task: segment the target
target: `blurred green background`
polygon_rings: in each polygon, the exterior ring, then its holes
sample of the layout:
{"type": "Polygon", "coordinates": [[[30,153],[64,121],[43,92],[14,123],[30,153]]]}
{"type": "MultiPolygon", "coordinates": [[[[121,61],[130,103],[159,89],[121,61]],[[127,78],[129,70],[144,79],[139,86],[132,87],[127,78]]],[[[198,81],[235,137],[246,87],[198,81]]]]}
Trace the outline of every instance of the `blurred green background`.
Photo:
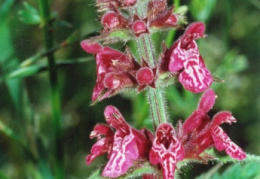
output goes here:
{"type": "MultiPolygon", "coordinates": [[[[11,75],[10,73],[19,69],[19,64],[25,60],[38,54],[45,52],[41,25],[38,24],[38,5],[36,0],[21,1],[17,0],[0,0],[0,7],[0,142],[0,178],[53,178],[53,171],[52,133],[50,91],[50,86],[46,69],[46,60],[45,56],[37,59],[29,68],[11,75]],[[26,150],[33,155],[36,161],[32,161],[26,150]]],[[[260,155],[260,35],[260,0],[181,0],[180,5],[186,5],[188,9],[187,16],[188,22],[199,21],[205,21],[207,28],[207,38],[199,40],[200,51],[208,67],[214,76],[225,80],[225,84],[216,82],[212,85],[218,96],[216,104],[209,114],[213,116],[217,111],[224,110],[232,111],[238,122],[232,126],[224,125],[225,130],[229,135],[231,139],[248,153],[260,155]]],[[[81,178],[87,178],[96,168],[101,166],[105,156],[97,158],[89,167],[85,163],[85,157],[96,140],[89,140],[89,134],[96,123],[105,123],[103,112],[106,105],[114,105],[119,109],[127,121],[139,129],[145,127],[152,129],[149,120],[147,101],[143,92],[136,97],[134,92],[118,95],[91,106],[91,96],[96,77],[95,70],[95,62],[92,56],[84,52],[80,46],[80,40],[96,35],[101,27],[93,0],[54,0],[50,2],[52,14],[54,20],[54,40],[56,45],[63,43],[73,32],[78,31],[75,39],[66,47],[59,48],[55,51],[56,63],[62,64],[58,70],[58,77],[60,89],[62,112],[62,121],[65,164],[64,169],[66,178],[76,179],[81,178]]],[[[180,119],[185,120],[196,107],[200,96],[183,90],[181,85],[177,84],[169,87],[166,94],[169,112],[174,125],[180,119]]],[[[187,174],[182,177],[191,178],[200,173],[204,167],[208,169],[204,164],[192,169],[193,175],[187,174]]],[[[175,39],[182,34],[181,30],[176,33],[175,39]]]]}

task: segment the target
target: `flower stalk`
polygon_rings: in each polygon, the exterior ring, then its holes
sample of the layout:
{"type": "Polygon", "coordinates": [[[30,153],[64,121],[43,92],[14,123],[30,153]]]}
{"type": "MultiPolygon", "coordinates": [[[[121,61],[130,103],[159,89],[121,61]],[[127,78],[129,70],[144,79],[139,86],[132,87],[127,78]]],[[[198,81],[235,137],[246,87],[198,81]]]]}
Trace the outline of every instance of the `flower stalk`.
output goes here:
{"type": "MultiPolygon", "coordinates": [[[[167,122],[167,118],[166,105],[164,99],[163,89],[158,87],[155,88],[149,87],[147,91],[147,97],[150,105],[149,105],[151,117],[155,128],[161,123],[163,123],[167,122]]],[[[151,68],[155,67],[157,63],[154,47],[152,43],[152,40],[150,34],[143,34],[143,35],[139,37],[138,41],[139,56],[147,62],[148,62],[151,68]]]]}
{"type": "MultiPolygon", "coordinates": [[[[55,167],[55,177],[56,179],[60,179],[64,178],[63,165],[63,148],[62,139],[61,116],[60,92],[58,83],[57,68],[55,64],[55,57],[53,51],[50,51],[47,56],[49,73],[49,77],[51,89],[51,101],[52,113],[52,117],[54,136],[54,147],[55,161],[54,165],[55,167]]],[[[49,2],[45,0],[38,0],[42,22],[44,37],[45,43],[45,47],[47,51],[54,48],[54,40],[52,22],[49,6],[49,2]]]]}

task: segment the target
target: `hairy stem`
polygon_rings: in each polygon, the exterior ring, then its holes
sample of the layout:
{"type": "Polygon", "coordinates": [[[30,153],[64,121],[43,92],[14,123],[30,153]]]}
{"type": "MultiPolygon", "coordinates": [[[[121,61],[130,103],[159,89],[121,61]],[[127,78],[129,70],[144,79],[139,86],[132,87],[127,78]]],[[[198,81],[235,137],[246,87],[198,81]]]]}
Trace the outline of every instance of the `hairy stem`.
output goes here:
{"type": "MultiPolygon", "coordinates": [[[[55,170],[55,178],[60,179],[64,178],[63,165],[63,146],[62,137],[61,118],[61,114],[60,93],[58,83],[57,69],[55,63],[55,59],[53,51],[50,51],[47,56],[48,62],[49,77],[51,88],[51,98],[52,114],[52,118],[54,134],[54,144],[55,164],[54,162],[55,170]]],[[[43,26],[44,35],[45,43],[45,47],[47,51],[54,48],[53,30],[49,6],[49,1],[45,0],[38,0],[41,15],[43,26]]]]}
{"type": "MultiPolygon", "coordinates": [[[[156,87],[156,88],[149,87],[147,92],[147,96],[149,103],[151,117],[153,121],[155,129],[160,123],[164,123],[167,122],[167,118],[166,107],[164,100],[164,98],[163,89],[157,86],[156,87]]],[[[155,67],[157,62],[156,60],[156,56],[152,40],[150,34],[145,34],[138,38],[138,46],[140,54],[144,60],[146,60],[151,68],[155,67]]]]}

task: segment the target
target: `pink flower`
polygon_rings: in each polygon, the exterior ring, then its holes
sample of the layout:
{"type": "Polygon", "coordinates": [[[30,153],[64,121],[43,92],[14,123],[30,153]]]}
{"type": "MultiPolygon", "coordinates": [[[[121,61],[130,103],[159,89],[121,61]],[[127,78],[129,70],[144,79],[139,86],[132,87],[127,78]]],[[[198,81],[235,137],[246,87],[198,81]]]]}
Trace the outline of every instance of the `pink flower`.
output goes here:
{"type": "Polygon", "coordinates": [[[212,77],[208,69],[207,69],[201,56],[197,45],[195,41],[196,39],[204,37],[205,25],[201,22],[197,22],[189,25],[186,30],[183,36],[182,36],[174,43],[170,49],[166,52],[162,67],[174,74],[179,73],[179,82],[183,85],[185,89],[193,92],[198,93],[203,91],[209,87],[213,81],[212,77]]]}
{"type": "MultiPolygon", "coordinates": [[[[202,96],[197,109],[193,113],[185,122],[182,126],[180,121],[176,131],[176,133],[171,124],[165,123],[159,125],[156,131],[155,139],[154,139],[151,150],[150,149],[149,157],[151,164],[155,165],[159,164],[162,170],[163,176],[164,179],[174,179],[174,174],[177,162],[186,159],[194,159],[201,160],[207,162],[207,159],[212,159],[213,157],[207,154],[203,153],[206,149],[215,146],[217,150],[221,151],[224,150],[229,155],[233,158],[239,160],[243,160],[246,156],[242,149],[235,144],[231,140],[219,125],[224,122],[231,124],[232,122],[236,122],[235,118],[230,114],[232,113],[224,111],[218,113],[214,116],[212,122],[207,113],[213,106],[215,102],[215,93],[212,89],[208,89],[202,96]]],[[[154,176],[148,174],[144,177],[151,178],[154,176]]]]}
{"type": "Polygon", "coordinates": [[[119,92],[121,90],[125,88],[130,87],[137,84],[135,77],[136,72],[140,66],[140,65],[135,62],[131,55],[127,55],[123,53],[109,47],[104,47],[97,43],[92,43],[87,40],[81,42],[81,46],[86,52],[94,54],[96,59],[96,65],[97,77],[96,84],[92,96],[92,101],[101,100],[119,92]]]}
{"type": "Polygon", "coordinates": [[[95,158],[101,155],[108,153],[108,156],[110,156],[112,147],[112,145],[114,138],[114,133],[110,127],[106,125],[102,124],[98,124],[93,128],[95,129],[91,132],[90,137],[92,139],[95,137],[97,137],[98,141],[92,146],[91,153],[86,158],[86,162],[89,166],[95,158]],[[103,135],[106,137],[102,138],[102,136],[103,135]]]}
{"type": "Polygon", "coordinates": [[[96,136],[100,137],[101,134],[106,136],[105,138],[99,139],[97,143],[93,146],[91,150],[91,154],[87,156],[87,164],[90,164],[93,159],[102,154],[107,153],[109,160],[104,169],[101,176],[114,178],[120,176],[126,173],[128,169],[134,165],[134,161],[143,159],[148,158],[148,153],[150,149],[151,145],[152,135],[148,130],[144,129],[140,131],[137,130],[128,125],[119,111],[115,107],[111,106],[107,106],[104,113],[106,120],[109,125],[115,129],[115,133],[108,127],[104,125],[96,125],[99,127],[95,127],[93,133],[92,131],[91,136],[96,136]],[[102,130],[98,130],[98,128],[102,130]]]}
{"type": "Polygon", "coordinates": [[[127,50],[127,54],[125,54],[109,47],[104,47],[97,43],[91,43],[88,39],[81,42],[82,48],[87,52],[95,55],[96,61],[96,68],[97,78],[95,86],[93,91],[92,98],[93,103],[97,100],[102,100],[120,92],[126,88],[131,88],[138,87],[138,91],[143,90],[148,85],[155,88],[155,81],[157,77],[156,73],[158,72],[156,67],[152,69],[149,66],[143,59],[142,62],[142,66],[136,62],[129,52],[127,50]]]}
{"type": "Polygon", "coordinates": [[[212,108],[215,102],[216,97],[215,93],[212,89],[208,89],[202,96],[197,109],[193,113],[185,122],[180,130],[181,134],[178,136],[185,147],[186,155],[185,153],[185,158],[200,158],[199,155],[208,148],[214,146],[220,151],[225,150],[225,152],[233,158],[239,160],[243,160],[246,156],[242,149],[235,144],[231,140],[227,135],[222,129],[220,125],[225,122],[231,124],[232,122],[236,122],[236,119],[232,116],[230,112],[224,111],[218,113],[214,116],[212,122],[209,117],[206,113],[212,108]]]}
{"type": "Polygon", "coordinates": [[[175,131],[171,124],[165,123],[159,125],[156,131],[156,135],[154,140],[152,146],[150,153],[149,152],[149,157],[151,164],[155,165],[158,164],[161,166],[164,179],[174,179],[174,175],[177,162],[183,160],[185,152],[184,148],[180,142],[175,135],[175,131]]]}

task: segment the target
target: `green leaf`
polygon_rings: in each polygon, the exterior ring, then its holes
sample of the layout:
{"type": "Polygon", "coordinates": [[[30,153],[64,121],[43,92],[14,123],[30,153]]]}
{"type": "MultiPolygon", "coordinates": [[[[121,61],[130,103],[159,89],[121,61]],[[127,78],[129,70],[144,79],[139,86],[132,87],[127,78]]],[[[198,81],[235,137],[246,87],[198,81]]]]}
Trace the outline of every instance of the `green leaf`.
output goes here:
{"type": "MultiPolygon", "coordinates": [[[[9,79],[22,78],[34,75],[40,72],[46,71],[48,68],[47,64],[42,64],[44,65],[33,65],[29,66],[21,67],[13,71],[6,75],[6,79],[9,79]]],[[[93,61],[93,57],[88,57],[86,58],[82,58],[67,60],[61,61],[63,62],[59,62],[55,65],[59,68],[60,68],[71,65],[83,63],[93,61]]]]}
{"type": "MultiPolygon", "coordinates": [[[[198,177],[195,178],[198,179],[234,179],[232,178],[239,179],[259,179],[260,177],[260,163],[254,162],[251,162],[242,164],[240,163],[234,164],[227,168],[224,172],[220,173],[220,171],[218,170],[211,170],[203,174],[198,177]]],[[[212,169],[219,169],[221,165],[217,165],[217,166],[212,169]]]]}
{"type": "Polygon", "coordinates": [[[123,29],[119,29],[121,30],[114,31],[110,33],[107,37],[108,38],[116,38],[118,40],[124,41],[124,42],[129,40],[132,39],[132,34],[128,31],[123,29]]]}
{"type": "Polygon", "coordinates": [[[0,20],[0,32],[1,36],[0,41],[0,63],[4,63],[5,62],[9,59],[10,59],[14,51],[13,47],[11,42],[12,42],[10,31],[9,26],[8,28],[7,22],[3,21],[0,20]]]}
{"type": "Polygon", "coordinates": [[[205,22],[208,21],[211,15],[213,10],[216,3],[216,0],[192,0],[190,6],[190,10],[192,15],[196,20],[205,22]]]}
{"type": "Polygon", "coordinates": [[[243,160],[241,161],[237,161],[239,160],[234,159],[228,155],[224,154],[221,152],[220,152],[213,148],[206,150],[206,154],[207,153],[215,157],[216,159],[214,161],[220,162],[224,164],[227,163],[232,162],[237,163],[254,162],[258,162],[260,165],[260,156],[253,155],[249,154],[246,154],[247,157],[243,160]]]}
{"type": "Polygon", "coordinates": [[[92,172],[91,176],[88,177],[88,179],[105,179],[105,178],[101,176],[101,170],[103,169],[100,169],[96,170],[93,174],[92,172]]]}
{"type": "Polygon", "coordinates": [[[30,5],[26,2],[24,2],[23,5],[24,5],[24,9],[19,11],[18,14],[19,12],[20,19],[21,21],[27,24],[36,25],[41,23],[41,18],[38,11],[37,10],[37,9],[30,5]]]}
{"type": "MultiPolygon", "coordinates": [[[[130,168],[127,174],[123,176],[118,178],[119,179],[123,179],[136,178],[142,176],[142,175],[152,173],[159,174],[157,169],[148,162],[143,162],[145,163],[140,164],[138,168],[136,168],[132,167],[131,170],[130,168]]],[[[93,173],[92,173],[90,177],[87,178],[89,179],[105,179],[105,178],[101,176],[102,171],[101,167],[100,169],[98,169],[93,173]]]]}
{"type": "Polygon", "coordinates": [[[35,65],[34,66],[24,67],[25,68],[20,68],[14,71],[7,75],[7,78],[21,78],[33,75],[39,72],[44,67],[35,65]]]}
{"type": "Polygon", "coordinates": [[[151,174],[153,173],[158,174],[158,170],[149,163],[148,162],[144,162],[146,163],[143,163],[141,167],[133,170],[133,171],[129,173],[124,176],[119,178],[120,179],[124,179],[135,178],[140,177],[145,174],[151,174]]]}
{"type": "MultiPolygon", "coordinates": [[[[11,9],[11,8],[15,1],[13,0],[6,0],[5,2],[1,4],[0,9],[0,22],[2,21],[6,18],[8,14],[11,9]]],[[[2,33],[1,36],[2,38],[2,33]]]]}
{"type": "Polygon", "coordinates": [[[0,120],[0,132],[1,132],[11,139],[15,141],[19,141],[19,137],[16,135],[14,131],[7,126],[0,120]]]}
{"type": "MultiPolygon", "coordinates": [[[[1,67],[4,72],[11,67],[15,67],[18,63],[18,59],[14,57],[14,51],[12,38],[11,33],[11,31],[9,27],[8,16],[11,12],[11,8],[14,2],[15,1],[9,0],[7,0],[3,5],[0,10],[0,32],[1,36],[0,41],[0,63],[1,67]]],[[[22,111],[21,106],[22,94],[21,81],[16,79],[17,80],[7,80],[6,83],[8,89],[13,102],[16,108],[19,113],[22,111]]]]}
{"type": "Polygon", "coordinates": [[[0,170],[0,178],[3,179],[9,179],[4,173],[4,172],[0,170]]]}

